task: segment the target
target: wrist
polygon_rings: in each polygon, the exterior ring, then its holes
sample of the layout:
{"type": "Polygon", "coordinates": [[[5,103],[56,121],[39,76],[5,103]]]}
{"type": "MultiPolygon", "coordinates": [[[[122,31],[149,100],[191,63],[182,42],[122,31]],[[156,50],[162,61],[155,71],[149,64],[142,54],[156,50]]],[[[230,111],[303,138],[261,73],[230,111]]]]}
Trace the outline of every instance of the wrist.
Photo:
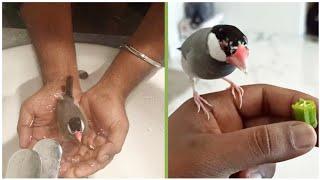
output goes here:
{"type": "Polygon", "coordinates": [[[111,82],[107,83],[98,82],[96,85],[89,90],[90,95],[99,98],[104,98],[111,99],[109,98],[116,99],[121,103],[124,104],[127,96],[120,87],[116,85],[111,82]]]}
{"type": "Polygon", "coordinates": [[[131,90],[130,86],[128,85],[131,84],[127,82],[121,74],[117,73],[118,74],[113,73],[112,69],[109,69],[100,81],[94,86],[94,89],[98,92],[103,94],[106,93],[110,93],[115,95],[119,98],[124,101],[127,97],[131,90]]]}

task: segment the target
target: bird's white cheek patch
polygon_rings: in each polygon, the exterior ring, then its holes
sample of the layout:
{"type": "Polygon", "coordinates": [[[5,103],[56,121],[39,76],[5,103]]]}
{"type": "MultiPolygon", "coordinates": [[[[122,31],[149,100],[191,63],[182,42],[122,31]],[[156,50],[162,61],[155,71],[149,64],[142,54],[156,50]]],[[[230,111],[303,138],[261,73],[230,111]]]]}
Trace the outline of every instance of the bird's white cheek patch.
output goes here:
{"type": "Polygon", "coordinates": [[[220,46],[219,41],[216,37],[217,36],[213,33],[209,33],[207,40],[207,44],[210,56],[215,59],[219,61],[224,62],[226,61],[226,55],[223,50],[222,50],[220,46]]]}

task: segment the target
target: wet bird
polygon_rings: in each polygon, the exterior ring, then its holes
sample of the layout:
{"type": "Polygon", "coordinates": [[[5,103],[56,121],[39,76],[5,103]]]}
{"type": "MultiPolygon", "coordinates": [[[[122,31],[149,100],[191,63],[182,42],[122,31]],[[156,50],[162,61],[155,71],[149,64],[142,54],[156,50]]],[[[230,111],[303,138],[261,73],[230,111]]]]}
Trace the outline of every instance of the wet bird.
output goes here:
{"type": "Polygon", "coordinates": [[[74,99],[72,93],[73,81],[71,76],[68,76],[66,82],[64,98],[58,99],[56,110],[56,114],[58,125],[59,131],[62,136],[68,140],[73,140],[75,139],[81,142],[83,134],[84,133],[85,133],[88,127],[87,126],[87,120],[85,115],[82,111],[80,107],[74,103],[74,99]]]}
{"type": "Polygon", "coordinates": [[[236,27],[231,25],[217,25],[211,28],[203,28],[195,32],[186,39],[179,50],[181,50],[182,56],[181,62],[184,71],[188,76],[192,85],[193,91],[193,96],[199,112],[200,112],[201,108],[210,120],[209,112],[205,105],[212,107],[212,106],[209,102],[199,95],[195,88],[195,81],[199,79],[217,79],[221,78],[229,83],[232,94],[235,99],[237,99],[235,92],[236,91],[239,97],[239,106],[241,109],[242,103],[242,97],[244,93],[243,89],[225,77],[231,73],[237,68],[246,73],[246,61],[249,54],[248,43],[247,37],[236,27]]]}

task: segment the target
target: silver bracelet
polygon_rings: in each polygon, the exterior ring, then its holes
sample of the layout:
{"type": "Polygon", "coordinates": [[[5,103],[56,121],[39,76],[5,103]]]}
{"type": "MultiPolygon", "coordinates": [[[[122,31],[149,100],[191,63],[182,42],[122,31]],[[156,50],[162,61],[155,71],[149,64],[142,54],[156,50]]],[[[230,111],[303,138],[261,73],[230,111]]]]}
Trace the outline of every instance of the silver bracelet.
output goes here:
{"type": "Polygon", "coordinates": [[[158,68],[161,68],[162,66],[161,64],[154,60],[150,58],[136,49],[130,45],[126,44],[122,45],[121,44],[120,48],[123,48],[127,50],[134,55],[140,59],[158,68]]]}

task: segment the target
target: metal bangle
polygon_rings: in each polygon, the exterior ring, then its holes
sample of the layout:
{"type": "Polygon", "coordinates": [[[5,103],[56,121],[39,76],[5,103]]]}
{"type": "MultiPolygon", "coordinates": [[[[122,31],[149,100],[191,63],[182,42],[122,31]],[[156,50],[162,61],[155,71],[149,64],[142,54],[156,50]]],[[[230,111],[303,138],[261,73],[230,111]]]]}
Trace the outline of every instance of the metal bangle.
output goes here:
{"type": "Polygon", "coordinates": [[[122,45],[121,44],[120,48],[123,48],[127,50],[134,55],[140,59],[158,68],[161,68],[162,66],[161,64],[154,60],[150,58],[136,49],[130,45],[126,44],[122,45]]]}

